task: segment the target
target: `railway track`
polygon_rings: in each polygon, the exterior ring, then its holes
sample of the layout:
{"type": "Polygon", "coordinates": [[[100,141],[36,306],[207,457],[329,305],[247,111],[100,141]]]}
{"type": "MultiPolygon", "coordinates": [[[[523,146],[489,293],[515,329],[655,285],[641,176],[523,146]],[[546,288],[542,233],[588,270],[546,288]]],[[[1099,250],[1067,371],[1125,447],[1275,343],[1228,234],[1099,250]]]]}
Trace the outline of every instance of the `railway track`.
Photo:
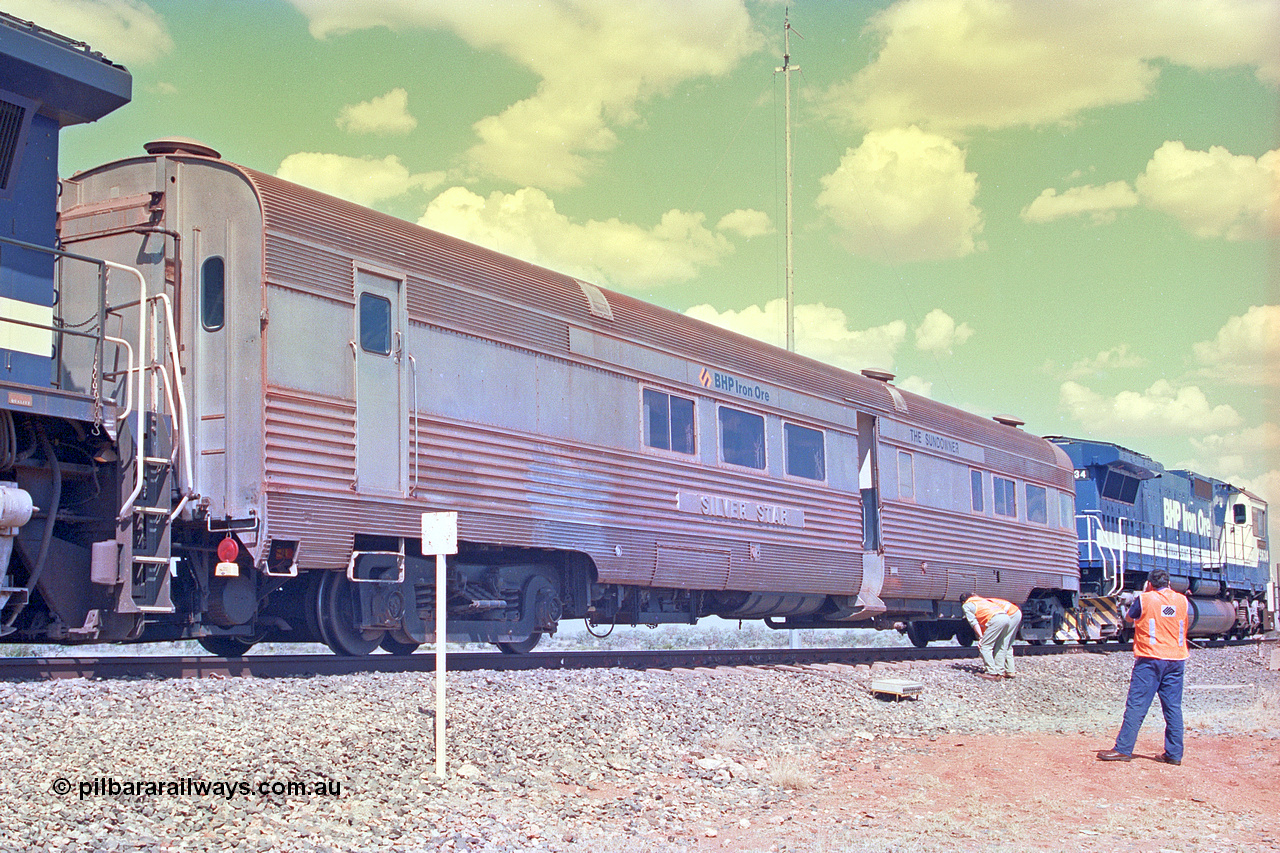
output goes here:
{"type": "MultiPolygon", "coordinates": [[[[71,678],[112,679],[167,679],[240,677],[261,678],[292,678],[376,672],[388,673],[433,671],[435,664],[434,654],[422,653],[405,656],[382,654],[354,657],[325,654],[303,655],[253,655],[233,659],[210,656],[129,656],[0,658],[0,681],[37,681],[71,678]]],[[[813,664],[844,664],[849,665],[919,661],[978,659],[977,647],[941,646],[935,647],[780,648],[638,651],[554,651],[515,655],[486,652],[458,652],[447,655],[449,671],[624,668],[631,669],[663,669],[747,666],[799,666],[813,664]]],[[[1123,652],[1133,648],[1127,642],[1083,645],[1017,646],[1019,656],[1123,652]]],[[[1256,643],[1256,638],[1196,644],[1206,648],[1256,643]]]]}

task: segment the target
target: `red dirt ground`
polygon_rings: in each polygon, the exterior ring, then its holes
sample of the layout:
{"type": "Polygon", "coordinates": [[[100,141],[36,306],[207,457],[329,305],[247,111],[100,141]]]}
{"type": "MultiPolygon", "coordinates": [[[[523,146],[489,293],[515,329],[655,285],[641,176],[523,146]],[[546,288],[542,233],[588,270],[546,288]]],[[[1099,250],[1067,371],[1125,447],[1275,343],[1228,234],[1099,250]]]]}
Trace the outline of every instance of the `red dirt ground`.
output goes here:
{"type": "Polygon", "coordinates": [[[1112,745],[1107,737],[1060,734],[1005,736],[948,736],[931,739],[878,740],[822,755],[826,775],[785,803],[730,816],[718,827],[709,827],[697,844],[700,850],[855,851],[928,850],[1076,850],[1115,853],[1160,853],[1164,851],[1280,851],[1280,741],[1260,736],[1189,736],[1184,764],[1175,768],[1153,760],[1162,750],[1160,731],[1143,732],[1132,762],[1098,762],[1094,752],[1112,745]]]}

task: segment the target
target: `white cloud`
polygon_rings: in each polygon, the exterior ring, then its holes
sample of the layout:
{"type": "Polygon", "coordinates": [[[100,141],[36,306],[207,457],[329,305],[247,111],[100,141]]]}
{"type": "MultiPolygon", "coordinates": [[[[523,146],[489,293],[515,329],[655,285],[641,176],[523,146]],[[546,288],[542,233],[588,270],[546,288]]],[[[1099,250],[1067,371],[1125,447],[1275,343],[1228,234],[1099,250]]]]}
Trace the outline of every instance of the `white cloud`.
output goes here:
{"type": "Polygon", "coordinates": [[[1115,181],[1102,186],[1083,186],[1069,188],[1060,194],[1053,188],[1046,189],[1029,205],[1022,210],[1021,217],[1023,221],[1031,223],[1046,223],[1066,216],[1089,215],[1097,223],[1108,223],[1115,220],[1115,210],[1133,207],[1138,204],[1138,195],[1126,181],[1115,181]]]}
{"type": "Polygon", "coordinates": [[[1188,150],[1181,141],[1167,141],[1155,152],[1144,173],[1135,180],[1136,187],[1144,205],[1173,216],[1191,233],[1202,238],[1222,238],[1235,241],[1280,236],[1280,150],[1269,151],[1258,158],[1232,154],[1221,146],[1212,146],[1207,152],[1188,150]]]}
{"type": "MultiPolygon", "coordinates": [[[[844,311],[818,303],[795,305],[796,352],[834,366],[855,372],[865,368],[891,369],[897,351],[905,340],[907,331],[906,322],[897,320],[881,326],[863,330],[854,329],[844,311]]],[[[785,301],[776,298],[764,306],[752,305],[739,311],[732,310],[720,311],[708,304],[695,306],[684,312],[689,316],[780,347],[785,343],[785,301]]]]}
{"type": "Polygon", "coordinates": [[[381,160],[370,158],[358,158],[326,153],[301,152],[289,155],[283,160],[276,173],[277,177],[290,181],[367,206],[401,195],[414,188],[429,189],[443,181],[443,173],[411,174],[396,156],[391,155],[381,160]]]}
{"type": "Polygon", "coordinates": [[[1112,397],[1106,397],[1074,381],[1063,382],[1060,388],[1060,402],[1075,420],[1100,434],[1107,434],[1117,437],[1127,436],[1174,435],[1191,432],[1210,433],[1232,429],[1243,423],[1240,415],[1229,404],[1211,405],[1202,391],[1196,386],[1175,387],[1163,378],[1142,392],[1124,391],[1112,397]]]}
{"type": "Polygon", "coordinates": [[[1186,465],[1189,469],[1199,471],[1253,492],[1272,504],[1271,518],[1273,531],[1280,530],[1280,513],[1273,508],[1280,506],[1280,424],[1266,422],[1257,426],[1190,440],[1199,457],[1186,465]]]}
{"type": "Polygon", "coordinates": [[[1069,216],[1088,215],[1097,223],[1113,222],[1117,211],[1141,205],[1174,217],[1186,230],[1200,238],[1221,238],[1232,241],[1257,240],[1280,235],[1280,150],[1273,150],[1257,158],[1232,154],[1224,147],[1214,146],[1207,151],[1188,150],[1181,141],[1166,141],[1153,155],[1144,172],[1133,183],[1115,181],[1102,186],[1073,187],[1061,192],[1049,187],[1020,213],[1023,222],[1044,223],[1069,216]]]}
{"type": "Polygon", "coordinates": [[[354,133],[389,135],[410,133],[417,125],[417,121],[408,111],[408,92],[403,88],[395,88],[383,95],[357,104],[344,106],[336,122],[341,129],[354,133]]]}
{"type": "Polygon", "coordinates": [[[1163,62],[1202,70],[1249,67],[1264,81],[1280,83],[1280,4],[1256,0],[1126,0],[1122,3],[1075,0],[1036,3],[1013,0],[903,0],[874,15],[868,28],[882,44],[878,56],[851,79],[828,90],[824,105],[831,117],[871,129],[917,124],[940,132],[1067,123],[1090,108],[1137,102],[1149,96],[1163,62]]]}
{"type": "Polygon", "coordinates": [[[966,323],[957,324],[952,317],[940,309],[935,308],[927,314],[921,324],[915,330],[915,345],[918,350],[931,352],[937,355],[949,355],[955,347],[964,343],[973,335],[973,329],[966,323]]]}
{"type": "Polygon", "coordinates": [[[933,383],[917,376],[912,375],[894,383],[900,388],[916,394],[920,396],[932,398],[933,383]]]}
{"type": "Polygon", "coordinates": [[[1244,315],[1230,318],[1211,341],[1197,342],[1193,347],[1194,356],[1203,366],[1200,374],[1235,384],[1280,386],[1280,305],[1251,306],[1244,315]]]}
{"type": "Polygon", "coordinates": [[[452,187],[432,201],[418,224],[593,282],[619,288],[658,287],[694,278],[703,267],[715,265],[735,248],[728,238],[705,227],[703,213],[669,210],[654,227],[648,229],[616,219],[576,223],[557,211],[551,199],[539,189],[527,187],[510,194],[495,191],[486,198],[461,187],[452,187]]]}
{"type": "Polygon", "coordinates": [[[498,51],[541,78],[533,94],[474,125],[480,140],[468,153],[473,169],[521,185],[555,189],[576,186],[593,167],[598,156],[617,146],[616,129],[639,122],[638,107],[649,98],[666,94],[687,80],[723,75],[764,44],[741,0],[701,0],[676,5],[666,0],[549,0],[539,3],[511,0],[465,4],[452,0],[414,0],[410,2],[353,3],[348,0],[290,0],[308,19],[312,35],[320,39],[370,27],[448,29],[476,49],[498,51]]]}
{"type": "Polygon", "coordinates": [[[162,17],[147,4],[136,0],[6,0],[4,11],[16,17],[30,21],[60,34],[86,43],[113,62],[127,66],[152,64],[173,50],[174,44],[162,17]]]}
{"type": "Polygon", "coordinates": [[[975,240],[983,227],[981,212],[972,204],[979,188],[976,175],[965,170],[965,152],[948,139],[913,128],[868,132],[859,148],[846,151],[837,170],[821,179],[823,189],[816,203],[840,227],[842,240],[853,253],[888,261],[913,261],[963,257],[980,248],[975,240]]]}
{"type": "Polygon", "coordinates": [[[716,230],[735,233],[748,239],[773,234],[775,230],[769,216],[765,212],[749,209],[738,209],[722,217],[716,226],[716,230]]]}
{"type": "Polygon", "coordinates": [[[1267,422],[1258,426],[1237,430],[1223,434],[1213,434],[1198,438],[1192,438],[1191,442],[1198,452],[1217,455],[1231,455],[1243,457],[1256,457],[1260,455],[1273,455],[1280,454],[1280,426],[1275,423],[1267,422]]]}
{"type": "Polygon", "coordinates": [[[1076,361],[1065,373],[1065,377],[1071,379],[1104,376],[1115,371],[1143,367],[1148,363],[1146,359],[1130,352],[1129,344],[1122,344],[1116,347],[1100,352],[1096,356],[1076,361]]]}

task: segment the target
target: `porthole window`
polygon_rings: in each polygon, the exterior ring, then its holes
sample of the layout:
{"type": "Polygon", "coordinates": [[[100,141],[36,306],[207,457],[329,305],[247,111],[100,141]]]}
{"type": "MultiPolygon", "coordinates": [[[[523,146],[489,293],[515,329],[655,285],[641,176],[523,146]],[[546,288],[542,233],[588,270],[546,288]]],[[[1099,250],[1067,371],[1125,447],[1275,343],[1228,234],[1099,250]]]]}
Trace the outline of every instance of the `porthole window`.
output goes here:
{"type": "Polygon", "coordinates": [[[202,327],[207,331],[217,331],[224,327],[225,319],[225,264],[223,258],[214,256],[206,259],[201,266],[200,290],[200,306],[202,327]]]}
{"type": "Polygon", "coordinates": [[[359,312],[360,345],[363,350],[372,354],[389,355],[391,351],[391,304],[388,299],[371,293],[364,293],[360,295],[359,312]]]}

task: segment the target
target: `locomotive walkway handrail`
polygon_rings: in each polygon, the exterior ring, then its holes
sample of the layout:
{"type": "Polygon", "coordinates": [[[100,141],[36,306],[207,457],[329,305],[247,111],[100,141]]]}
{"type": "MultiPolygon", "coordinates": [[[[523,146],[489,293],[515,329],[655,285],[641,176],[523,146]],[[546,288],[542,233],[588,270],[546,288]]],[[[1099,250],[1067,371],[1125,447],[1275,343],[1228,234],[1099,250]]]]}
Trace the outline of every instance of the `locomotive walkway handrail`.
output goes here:
{"type": "Polygon", "coordinates": [[[45,246],[9,237],[0,236],[0,244],[10,245],[26,250],[51,255],[56,260],[65,258],[90,264],[98,268],[97,333],[79,331],[10,318],[4,319],[5,323],[47,330],[54,334],[90,338],[95,341],[95,356],[91,384],[95,415],[95,426],[99,425],[104,401],[104,384],[99,380],[103,367],[106,307],[107,273],[108,261],[79,254],[58,248],[45,246]]]}
{"type": "Polygon", "coordinates": [[[1087,556],[1091,557],[1095,549],[1102,564],[1103,580],[1111,580],[1111,586],[1104,596],[1113,596],[1123,588],[1124,572],[1124,554],[1123,543],[1118,547],[1102,545],[1102,534],[1107,532],[1100,515],[1092,511],[1088,511],[1076,516],[1085,522],[1086,532],[1080,543],[1088,548],[1087,556]],[[1108,562],[1108,552],[1113,553],[1113,559],[1108,562]],[[1108,572],[1109,564],[1112,570],[1108,572]]]}
{"type": "MultiPolygon", "coordinates": [[[[182,368],[177,347],[177,339],[172,304],[167,293],[162,292],[150,298],[163,304],[169,354],[172,361],[174,372],[172,383],[176,390],[177,402],[176,416],[179,420],[180,443],[186,477],[185,487],[180,487],[181,500],[170,516],[171,521],[176,518],[193,494],[194,486],[191,440],[190,418],[182,376],[182,368]]],[[[161,372],[165,375],[166,383],[170,381],[167,373],[161,368],[161,372]]]]}
{"type": "MultiPolygon", "coordinates": [[[[137,474],[134,488],[122,505],[117,516],[117,521],[122,522],[132,514],[133,506],[145,483],[144,448],[144,430],[143,419],[146,407],[145,383],[143,379],[143,371],[139,369],[136,376],[136,390],[134,400],[137,409],[139,421],[135,434],[135,455],[137,474]]],[[[109,261],[104,261],[105,266],[110,269],[132,274],[137,278],[139,286],[138,355],[140,362],[147,350],[146,319],[147,291],[145,279],[141,271],[133,267],[109,261]]],[[[103,311],[105,314],[105,285],[103,291],[103,311]]]]}

